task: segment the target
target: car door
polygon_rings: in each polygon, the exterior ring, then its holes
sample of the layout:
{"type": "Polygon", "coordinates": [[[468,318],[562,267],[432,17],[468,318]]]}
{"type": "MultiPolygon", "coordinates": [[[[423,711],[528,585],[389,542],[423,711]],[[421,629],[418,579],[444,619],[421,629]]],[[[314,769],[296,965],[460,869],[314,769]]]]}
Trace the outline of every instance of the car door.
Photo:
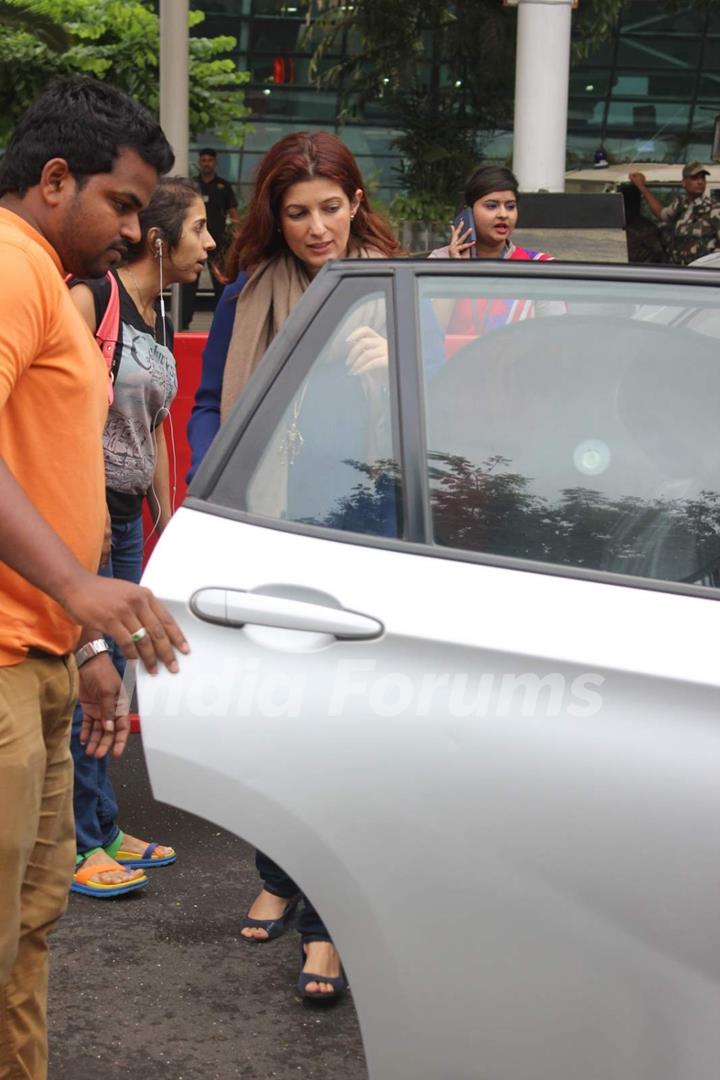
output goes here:
{"type": "Polygon", "coordinates": [[[139,692],[145,746],[155,795],[233,830],[274,858],[313,900],[336,941],[352,984],[372,1080],[707,1079],[720,1057],[720,945],[716,908],[720,885],[720,761],[717,572],[720,562],[717,299],[710,274],[554,264],[337,263],[322,272],[271,348],[159,544],[143,579],[179,619],[193,650],[178,675],[141,676],[139,692]],[[646,314],[660,307],[672,316],[659,322],[646,314]]]}

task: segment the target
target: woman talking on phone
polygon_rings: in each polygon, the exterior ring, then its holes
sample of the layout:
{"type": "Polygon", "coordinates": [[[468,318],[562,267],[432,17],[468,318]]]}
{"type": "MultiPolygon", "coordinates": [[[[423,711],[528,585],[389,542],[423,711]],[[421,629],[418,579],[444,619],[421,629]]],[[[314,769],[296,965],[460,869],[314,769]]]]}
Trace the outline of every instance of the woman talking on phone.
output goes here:
{"type": "MultiPolygon", "coordinates": [[[[485,165],[478,168],[467,181],[464,194],[466,206],[451,226],[451,237],[448,245],[431,252],[429,258],[530,260],[535,261],[552,261],[554,257],[544,252],[525,249],[513,243],[512,236],[518,221],[518,180],[508,168],[492,165],[485,165]]],[[[454,302],[438,301],[434,304],[435,314],[446,334],[472,338],[534,316],[562,315],[566,313],[566,304],[556,301],[534,301],[526,298],[468,297],[454,302]]]]}
{"type": "Polygon", "coordinates": [[[518,221],[518,180],[508,168],[492,165],[482,165],[467,180],[464,193],[466,208],[451,226],[450,244],[431,252],[429,258],[462,258],[507,259],[542,261],[552,260],[552,256],[540,251],[533,251],[516,246],[511,238],[518,221]]]}

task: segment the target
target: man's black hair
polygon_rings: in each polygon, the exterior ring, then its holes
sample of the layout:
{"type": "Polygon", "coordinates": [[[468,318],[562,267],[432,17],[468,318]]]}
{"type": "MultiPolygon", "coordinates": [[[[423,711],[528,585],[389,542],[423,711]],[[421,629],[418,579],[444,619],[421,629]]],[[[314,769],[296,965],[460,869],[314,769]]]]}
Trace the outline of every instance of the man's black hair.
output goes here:
{"type": "Polygon", "coordinates": [[[111,172],[116,158],[122,148],[131,149],[160,174],[166,173],[174,165],[174,154],[159,124],[145,108],[109,84],[85,77],[73,76],[56,80],[33,102],[20,119],[9,141],[5,155],[0,165],[0,195],[12,192],[23,195],[40,181],[42,169],[50,159],[59,158],[66,160],[73,176],[80,187],[90,175],[111,172]]]}
{"type": "Polygon", "coordinates": [[[210,147],[206,147],[198,150],[198,157],[206,155],[217,159],[217,152],[214,148],[210,147]]]}

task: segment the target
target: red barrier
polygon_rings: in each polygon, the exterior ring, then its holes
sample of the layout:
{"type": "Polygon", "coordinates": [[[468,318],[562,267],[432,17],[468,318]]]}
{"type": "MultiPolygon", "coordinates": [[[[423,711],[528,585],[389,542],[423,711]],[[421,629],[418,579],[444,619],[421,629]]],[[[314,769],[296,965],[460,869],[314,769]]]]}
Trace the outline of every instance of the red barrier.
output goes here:
{"type": "MultiPolygon", "coordinates": [[[[202,365],[202,354],[208,334],[183,332],[175,335],[174,344],[174,354],[177,366],[178,392],[170,410],[170,416],[165,422],[165,432],[169,455],[171,491],[174,483],[175,489],[173,502],[175,510],[181,505],[186,493],[186,476],[192,460],[186,434],[187,425],[193,407],[196,390],[200,380],[202,365]]],[[[144,529],[145,537],[144,558],[148,558],[155,545],[157,534],[152,532],[152,520],[145,502],[144,513],[144,529]]]]}

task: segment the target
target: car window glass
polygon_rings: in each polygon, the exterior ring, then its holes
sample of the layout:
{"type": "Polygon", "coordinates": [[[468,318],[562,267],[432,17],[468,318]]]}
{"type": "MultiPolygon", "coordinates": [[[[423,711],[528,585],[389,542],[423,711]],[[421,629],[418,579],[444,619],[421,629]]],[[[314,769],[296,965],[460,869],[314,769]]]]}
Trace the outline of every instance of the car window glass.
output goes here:
{"type": "Polygon", "coordinates": [[[386,292],[367,286],[361,296],[339,307],[337,317],[322,332],[322,338],[306,335],[290,356],[280,378],[251,421],[249,437],[243,437],[226,469],[221,487],[227,492],[229,475],[235,506],[257,516],[371,534],[398,536],[400,529],[400,473],[393,429],[391,391],[392,345],[388,343],[386,292]],[[239,489],[232,476],[240,461],[245,480],[239,489]],[[260,445],[256,461],[247,462],[247,447],[260,445]]]}
{"type": "Polygon", "coordinates": [[[717,417],[720,394],[720,304],[710,288],[522,278],[438,277],[419,279],[419,308],[431,306],[442,328],[442,357],[433,372],[423,365],[430,500],[435,543],[449,547],[673,581],[717,584],[720,561],[720,444],[717,417]]]}

